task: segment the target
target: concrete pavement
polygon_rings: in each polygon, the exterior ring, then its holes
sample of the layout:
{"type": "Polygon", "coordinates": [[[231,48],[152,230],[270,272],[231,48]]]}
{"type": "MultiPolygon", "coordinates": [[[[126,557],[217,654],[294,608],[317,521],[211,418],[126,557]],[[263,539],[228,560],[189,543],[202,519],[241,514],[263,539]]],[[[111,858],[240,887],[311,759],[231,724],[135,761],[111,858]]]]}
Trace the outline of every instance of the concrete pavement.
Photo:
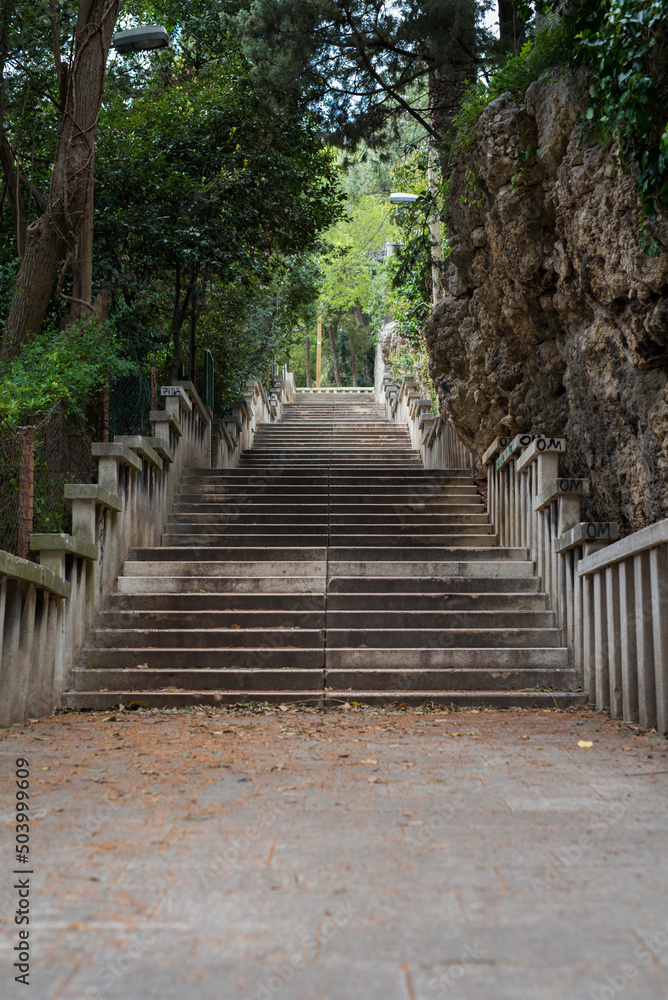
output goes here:
{"type": "Polygon", "coordinates": [[[440,1000],[661,1000],[668,997],[668,742],[588,711],[476,711],[259,708],[66,714],[0,734],[2,847],[0,992],[3,998],[28,996],[35,1000],[149,1000],[440,1000]],[[14,844],[14,762],[18,756],[30,760],[31,858],[30,988],[14,981],[13,948],[17,943],[14,844]]]}

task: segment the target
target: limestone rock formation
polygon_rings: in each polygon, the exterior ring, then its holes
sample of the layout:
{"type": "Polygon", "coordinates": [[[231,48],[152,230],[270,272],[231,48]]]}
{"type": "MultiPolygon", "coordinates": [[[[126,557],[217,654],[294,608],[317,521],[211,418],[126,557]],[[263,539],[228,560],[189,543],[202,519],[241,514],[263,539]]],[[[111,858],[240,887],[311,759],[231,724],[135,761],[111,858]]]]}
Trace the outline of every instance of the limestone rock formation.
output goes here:
{"type": "MultiPolygon", "coordinates": [[[[505,93],[489,105],[477,123],[473,148],[458,152],[451,183],[450,253],[447,275],[448,296],[434,311],[426,329],[431,374],[437,386],[442,410],[452,415],[462,439],[480,456],[496,435],[530,431],[563,435],[569,441],[563,471],[591,477],[590,513],[602,519],[618,520],[625,533],[668,515],[668,251],[655,258],[645,257],[638,243],[640,207],[634,177],[618,167],[613,143],[600,144],[580,126],[587,103],[585,79],[556,73],[531,85],[521,103],[505,93]]],[[[668,246],[668,224],[664,218],[655,224],[655,232],[668,246]]]]}

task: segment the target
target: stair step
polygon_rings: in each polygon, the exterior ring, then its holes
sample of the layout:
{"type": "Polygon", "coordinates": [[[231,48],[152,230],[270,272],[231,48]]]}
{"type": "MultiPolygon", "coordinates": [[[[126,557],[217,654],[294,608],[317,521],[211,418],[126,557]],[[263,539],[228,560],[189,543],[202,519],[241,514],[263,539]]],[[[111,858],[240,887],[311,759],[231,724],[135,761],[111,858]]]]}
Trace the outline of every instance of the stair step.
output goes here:
{"type": "Polygon", "coordinates": [[[327,633],[327,644],[329,653],[339,649],[351,649],[358,648],[366,650],[390,649],[394,651],[405,648],[416,649],[448,649],[463,648],[468,650],[472,647],[503,649],[511,648],[516,649],[543,647],[555,648],[561,646],[561,631],[557,628],[523,627],[417,627],[413,629],[406,627],[355,627],[351,625],[344,628],[331,626],[328,618],[327,633]]]}
{"type": "Polygon", "coordinates": [[[355,669],[326,669],[326,691],[394,691],[409,692],[432,691],[476,691],[481,689],[489,691],[523,691],[532,690],[537,693],[546,689],[565,690],[578,688],[576,672],[568,668],[552,668],[518,667],[504,668],[479,666],[474,668],[434,669],[407,669],[377,668],[355,669]]]}

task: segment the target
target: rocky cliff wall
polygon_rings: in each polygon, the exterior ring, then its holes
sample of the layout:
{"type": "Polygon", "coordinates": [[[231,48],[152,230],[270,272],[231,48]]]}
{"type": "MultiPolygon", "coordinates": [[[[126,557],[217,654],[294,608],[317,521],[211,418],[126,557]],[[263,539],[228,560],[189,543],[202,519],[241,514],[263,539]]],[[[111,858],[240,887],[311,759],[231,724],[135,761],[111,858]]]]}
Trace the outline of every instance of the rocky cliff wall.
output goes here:
{"type": "MultiPolygon", "coordinates": [[[[452,415],[462,438],[479,458],[495,436],[529,431],[563,435],[569,443],[563,471],[592,478],[589,514],[618,522],[627,533],[668,515],[668,251],[653,260],[644,256],[638,245],[639,202],[633,177],[616,166],[614,147],[583,136],[579,125],[586,107],[584,79],[556,73],[531,85],[521,103],[507,93],[490,104],[477,123],[472,148],[458,151],[451,182],[450,258],[448,262],[446,299],[436,308],[425,330],[432,374],[443,410],[452,415]]],[[[657,233],[668,244],[668,225],[661,219],[657,233]]]]}

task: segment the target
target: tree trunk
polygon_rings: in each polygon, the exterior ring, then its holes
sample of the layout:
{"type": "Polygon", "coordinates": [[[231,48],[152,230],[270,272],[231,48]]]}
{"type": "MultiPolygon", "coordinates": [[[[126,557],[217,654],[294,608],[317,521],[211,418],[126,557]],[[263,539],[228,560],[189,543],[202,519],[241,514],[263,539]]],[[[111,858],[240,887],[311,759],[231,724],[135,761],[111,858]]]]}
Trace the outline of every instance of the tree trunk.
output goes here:
{"type": "Polygon", "coordinates": [[[435,307],[444,297],[442,282],[442,265],[443,257],[437,201],[438,190],[437,173],[438,156],[434,146],[430,143],[428,153],[428,186],[430,195],[432,199],[432,207],[429,218],[429,222],[431,249],[432,301],[435,307]]]}
{"type": "Polygon", "coordinates": [[[330,324],[328,327],[328,332],[334,368],[335,379],[337,386],[342,386],[343,384],[340,372],[340,366],[337,346],[336,341],[336,324],[330,324]]]}
{"type": "Polygon", "coordinates": [[[358,387],[358,373],[357,358],[352,339],[352,335],[349,330],[348,337],[349,341],[350,359],[352,375],[352,383],[353,387],[358,387]]]}
{"type": "Polygon", "coordinates": [[[498,0],[499,38],[500,47],[503,52],[517,55],[521,46],[524,24],[518,17],[512,0],[498,0]]]}
{"type": "Polygon", "coordinates": [[[65,108],[58,136],[47,209],[41,217],[27,229],[25,250],[18,273],[2,346],[4,357],[15,356],[24,341],[41,329],[59,267],[70,260],[75,250],[80,229],[86,215],[93,170],[95,133],[103,94],[107,57],[121,0],[80,0],[75,37],[75,53],[68,81],[65,108]]]}
{"type": "Polygon", "coordinates": [[[189,283],[182,301],[181,300],[181,278],[180,267],[177,263],[175,271],[175,283],[174,304],[172,316],[171,332],[173,347],[173,354],[169,372],[168,380],[170,384],[176,379],[183,359],[183,351],[180,334],[187,315],[190,302],[196,287],[197,275],[195,271],[191,272],[189,283]]]}
{"type": "Polygon", "coordinates": [[[305,350],[305,379],[307,388],[311,388],[311,373],[310,350],[310,335],[307,327],[304,344],[305,350]]]}

